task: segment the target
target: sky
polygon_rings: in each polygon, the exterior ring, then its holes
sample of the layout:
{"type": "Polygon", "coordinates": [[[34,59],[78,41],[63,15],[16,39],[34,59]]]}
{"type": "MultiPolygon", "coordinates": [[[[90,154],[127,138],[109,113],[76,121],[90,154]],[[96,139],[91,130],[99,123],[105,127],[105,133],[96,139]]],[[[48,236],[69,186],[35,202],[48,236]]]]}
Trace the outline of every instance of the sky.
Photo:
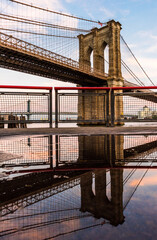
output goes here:
{"type": "MultiPolygon", "coordinates": [[[[157,85],[157,18],[157,0],[101,0],[97,1],[93,0],[30,0],[25,0],[22,2],[27,2],[39,6],[53,10],[58,11],[64,12],[81,17],[98,21],[102,22],[106,22],[112,19],[119,21],[122,25],[121,35],[122,35],[137,58],[155,84],[157,85]]],[[[44,78],[40,77],[0,68],[0,84],[13,85],[21,85],[44,86],[72,86],[72,83],[66,83],[58,81],[52,79],[44,78]]],[[[6,6],[9,2],[9,0],[0,0],[1,1],[6,3],[6,6]]],[[[149,82],[146,82],[147,85],[150,85],[149,82]]]]}

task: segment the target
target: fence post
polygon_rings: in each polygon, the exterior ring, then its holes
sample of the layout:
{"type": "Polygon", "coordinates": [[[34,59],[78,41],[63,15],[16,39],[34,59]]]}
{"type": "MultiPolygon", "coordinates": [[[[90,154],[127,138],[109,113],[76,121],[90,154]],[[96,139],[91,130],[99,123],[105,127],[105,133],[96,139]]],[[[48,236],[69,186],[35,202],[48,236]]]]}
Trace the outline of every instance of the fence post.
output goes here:
{"type": "Polygon", "coordinates": [[[106,126],[109,127],[109,90],[106,90],[106,126]]]}
{"type": "Polygon", "coordinates": [[[28,112],[27,116],[27,120],[30,120],[30,109],[31,105],[30,106],[31,102],[30,98],[27,102],[27,112],[28,112]]]}
{"type": "Polygon", "coordinates": [[[115,122],[115,98],[114,91],[115,90],[111,89],[111,105],[110,103],[111,107],[111,127],[113,127],[115,122]]]}
{"type": "Polygon", "coordinates": [[[50,100],[49,105],[49,109],[50,107],[49,111],[50,117],[49,115],[50,119],[50,128],[52,128],[52,90],[53,89],[49,90],[50,96],[50,98],[49,102],[50,100]]]}
{"type": "Polygon", "coordinates": [[[50,135],[48,137],[48,151],[49,157],[48,155],[50,166],[50,168],[53,169],[53,137],[54,136],[50,135]]]}
{"type": "Polygon", "coordinates": [[[56,135],[55,137],[56,143],[55,147],[56,145],[55,151],[56,149],[56,168],[58,168],[59,162],[59,135],[56,135]]]}
{"type": "Polygon", "coordinates": [[[58,90],[55,90],[55,127],[58,128],[58,90]]]}

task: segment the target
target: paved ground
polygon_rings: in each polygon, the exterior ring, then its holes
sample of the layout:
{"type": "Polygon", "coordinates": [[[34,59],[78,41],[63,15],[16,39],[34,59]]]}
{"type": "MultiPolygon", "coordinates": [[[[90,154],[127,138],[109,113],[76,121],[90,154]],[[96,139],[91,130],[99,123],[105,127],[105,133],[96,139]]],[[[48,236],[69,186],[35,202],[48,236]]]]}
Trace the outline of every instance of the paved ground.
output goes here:
{"type": "Polygon", "coordinates": [[[148,126],[146,127],[85,127],[65,128],[36,128],[16,129],[0,129],[0,137],[6,136],[21,135],[32,135],[45,134],[50,135],[48,134],[57,135],[95,135],[114,134],[157,134],[157,127],[154,127],[148,126]]]}

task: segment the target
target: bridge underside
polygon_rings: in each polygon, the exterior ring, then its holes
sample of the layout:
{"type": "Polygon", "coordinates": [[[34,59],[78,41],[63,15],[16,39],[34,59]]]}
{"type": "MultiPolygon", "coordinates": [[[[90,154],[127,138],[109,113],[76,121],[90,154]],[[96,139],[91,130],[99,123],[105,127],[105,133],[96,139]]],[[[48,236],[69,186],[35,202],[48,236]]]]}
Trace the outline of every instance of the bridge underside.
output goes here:
{"type": "MultiPolygon", "coordinates": [[[[156,92],[154,92],[150,89],[127,89],[129,90],[125,90],[125,92],[136,92],[137,94],[137,96],[135,97],[142,99],[156,103],[157,103],[157,99],[156,92]],[[143,95],[141,94],[141,95],[137,93],[144,93],[143,95]]],[[[124,87],[139,87],[138,85],[125,80],[124,81],[124,87]]]]}
{"type": "Polygon", "coordinates": [[[102,86],[107,85],[107,80],[95,76],[91,74],[84,73],[78,70],[78,71],[69,67],[53,62],[46,60],[41,59],[41,57],[37,57],[18,51],[8,48],[1,46],[0,47],[0,67],[18,71],[35,75],[67,82],[72,82],[70,83],[78,84],[84,86],[102,86]]]}

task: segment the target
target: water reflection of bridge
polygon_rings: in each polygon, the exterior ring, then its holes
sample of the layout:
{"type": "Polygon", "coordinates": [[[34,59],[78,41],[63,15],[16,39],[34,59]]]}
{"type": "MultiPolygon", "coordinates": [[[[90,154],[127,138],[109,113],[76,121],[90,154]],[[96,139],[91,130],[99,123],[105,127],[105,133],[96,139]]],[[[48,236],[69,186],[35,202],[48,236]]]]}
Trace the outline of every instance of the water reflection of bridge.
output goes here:
{"type": "MultiPolygon", "coordinates": [[[[65,180],[65,175],[61,177],[61,175],[55,176],[51,173],[47,174],[43,174],[39,173],[35,175],[23,176],[21,180],[21,186],[24,186],[21,192],[20,190],[18,177],[10,187],[20,195],[17,197],[12,199],[8,188],[8,196],[5,196],[1,204],[2,216],[1,223],[10,223],[14,220],[17,225],[22,221],[22,226],[19,231],[29,231],[29,229],[37,229],[46,225],[52,225],[55,229],[57,223],[67,221],[79,219],[92,218],[97,219],[97,221],[92,227],[100,225],[104,222],[101,218],[105,218],[105,223],[109,223],[115,226],[124,222],[124,218],[123,211],[128,203],[128,195],[126,192],[125,188],[130,178],[134,172],[134,170],[130,170],[126,175],[123,170],[114,169],[110,170],[102,170],[91,172],[89,172],[82,174],[80,172],[78,176],[72,177],[66,173],[67,180],[65,180]],[[43,215],[48,214],[46,205],[50,203],[58,203],[59,207],[56,211],[49,209],[49,215],[51,211],[53,220],[43,219],[43,215]],[[33,186],[28,187],[28,178],[33,182],[33,186]],[[7,202],[5,199],[9,196],[11,198],[7,202]],[[34,222],[33,225],[28,223],[32,221],[32,217],[34,222]],[[55,197],[59,195],[60,195],[56,202],[55,197]],[[110,173],[110,180],[106,177],[110,173]],[[62,211],[62,216],[57,213],[62,211]],[[40,180],[40,188],[37,179],[40,180]],[[30,212],[30,205],[33,210],[30,212]],[[68,218],[67,215],[68,208],[69,209],[68,218]],[[35,188],[39,188],[38,190],[34,191],[35,188]],[[37,214],[34,210],[37,209],[37,214]],[[22,208],[22,214],[20,212],[22,208]],[[93,187],[93,182],[95,186],[93,187]],[[47,184],[48,186],[43,186],[47,184]]],[[[18,232],[18,227],[16,229],[12,229],[6,224],[7,231],[2,230],[1,235],[12,235],[18,232]]],[[[79,230],[77,223],[74,224],[75,231],[79,230]]],[[[141,178],[135,187],[133,188],[137,188],[137,186],[141,180],[141,178]]],[[[146,173],[142,172],[141,177],[146,173]]],[[[85,223],[84,230],[86,227],[85,223]]]]}
{"type": "MultiPolygon", "coordinates": [[[[2,192],[1,193],[1,214],[3,217],[1,221],[5,223],[13,218],[18,223],[22,218],[23,223],[22,227],[27,232],[29,228],[26,226],[33,216],[36,223],[31,227],[35,229],[49,223],[47,219],[44,224],[42,218],[45,211],[45,207],[40,210],[40,203],[47,204],[47,202],[52,202],[55,198],[60,199],[53,202],[59,203],[59,208],[50,212],[54,217],[50,224],[54,225],[60,222],[79,219],[92,218],[98,219],[96,225],[102,225],[102,218],[105,219],[105,223],[109,223],[115,226],[124,222],[124,217],[123,212],[144,176],[149,169],[140,170],[140,172],[133,168],[128,170],[118,169],[114,169],[114,166],[122,166],[127,163],[135,159],[136,164],[140,166],[141,162],[136,163],[139,154],[143,157],[147,155],[147,152],[151,154],[155,152],[157,142],[154,137],[148,137],[144,139],[143,144],[139,144],[142,141],[138,141],[138,146],[127,147],[127,149],[124,149],[124,136],[112,136],[78,136],[79,156],[76,161],[70,163],[60,161],[62,156],[60,151],[63,150],[61,146],[63,143],[60,138],[57,143],[58,163],[54,171],[46,172],[37,172],[15,177],[9,181],[5,180],[1,181],[2,192]],[[107,169],[88,171],[91,166],[95,167],[99,166],[107,169]],[[38,207],[38,213],[31,213],[31,218],[29,213],[30,205],[33,209],[38,207]],[[130,183],[135,176],[138,176],[138,180],[133,187],[130,183]],[[58,218],[57,212],[62,212],[62,216],[58,218]],[[123,161],[125,157],[127,162],[121,162],[120,157],[123,161]],[[20,210],[23,209],[24,213],[21,215],[20,210]],[[69,214],[67,218],[68,209],[71,209],[69,214]],[[81,167],[84,163],[85,168],[81,167]],[[38,215],[38,221],[36,218],[38,215]],[[109,154],[111,151],[112,155],[109,154]]],[[[7,230],[8,236],[17,232],[18,228],[15,231],[7,230]]],[[[80,230],[78,226],[74,226],[75,231],[80,230]]],[[[6,234],[3,230],[1,234],[6,234]]],[[[95,227],[94,224],[90,226],[95,227]]]]}

